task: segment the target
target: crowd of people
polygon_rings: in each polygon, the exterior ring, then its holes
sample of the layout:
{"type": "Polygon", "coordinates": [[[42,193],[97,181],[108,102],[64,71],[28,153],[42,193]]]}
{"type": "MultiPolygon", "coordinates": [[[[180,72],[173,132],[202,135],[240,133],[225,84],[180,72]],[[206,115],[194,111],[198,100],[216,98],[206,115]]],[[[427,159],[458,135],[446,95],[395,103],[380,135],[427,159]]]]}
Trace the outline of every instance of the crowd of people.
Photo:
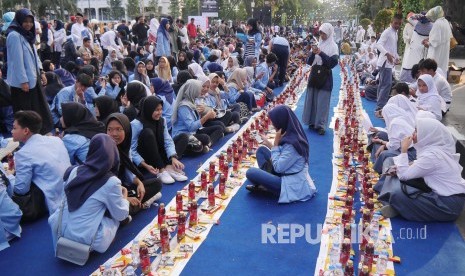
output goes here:
{"type": "MultiPolygon", "coordinates": [[[[0,216],[5,235],[0,235],[0,248],[8,246],[7,241],[21,235],[20,221],[35,220],[48,212],[55,245],[60,236],[91,246],[94,251],[105,252],[111,243],[121,222],[127,224],[146,202],[160,198],[163,184],[187,181],[182,156],[205,154],[227,134],[237,131],[250,117],[274,98],[273,89],[284,85],[299,66],[307,64],[312,67],[301,121],[322,136],[326,132],[333,86],[332,69],[337,65],[346,32],[339,21],[335,27],[331,23],[316,24],[304,38],[301,27],[295,32],[289,28],[264,27],[253,18],[230,29],[224,22],[204,33],[196,27],[194,18],[187,26],[182,19],[152,18],[148,26],[142,16],[130,28],[125,22],[100,28],[78,13],[66,24],[58,20],[37,22],[30,10],[22,9],[5,15],[2,87],[11,92],[1,101],[3,138],[12,137],[22,145],[14,154],[14,167],[1,171],[0,198],[0,216]],[[24,203],[27,196],[42,200],[24,203]],[[30,213],[31,204],[40,209],[30,213]]],[[[376,171],[383,177],[376,187],[385,206],[382,211],[387,218],[400,214],[410,220],[438,221],[453,220],[458,216],[465,201],[465,187],[452,136],[440,122],[452,101],[450,86],[445,79],[443,64],[449,39],[445,32],[442,8],[437,7],[424,14],[409,14],[408,19],[414,28],[407,47],[410,53],[404,60],[402,79],[394,87],[397,94],[390,97],[394,77],[393,68],[399,61],[397,50],[397,34],[403,17],[394,16],[390,27],[377,38],[372,29],[366,34],[359,28],[354,36],[354,44],[359,47],[353,61],[364,83],[367,99],[377,100],[377,115],[386,121],[386,131],[371,128],[370,146],[376,171]],[[415,54],[421,53],[418,38],[427,52],[417,60],[415,54]],[[409,186],[401,189],[396,180],[409,186]],[[440,166],[433,165],[438,158],[442,162],[440,166]]],[[[293,111],[288,106],[278,106],[267,113],[277,133],[273,143],[262,137],[263,141],[256,154],[259,168],[251,168],[247,173],[250,191],[271,194],[282,203],[308,200],[316,194],[316,188],[308,172],[309,145],[306,132],[293,111]]]]}
{"type": "MultiPolygon", "coordinates": [[[[20,143],[20,148],[14,154],[14,166],[2,172],[5,177],[2,193],[2,220],[6,240],[21,236],[19,222],[36,220],[48,213],[55,244],[61,236],[85,244],[92,244],[93,251],[104,252],[110,244],[121,222],[125,225],[148,202],[161,198],[162,185],[187,181],[182,157],[188,155],[198,156],[206,153],[227,134],[237,131],[251,116],[274,98],[273,89],[283,86],[302,63],[313,40],[309,37],[304,38],[288,30],[271,35],[253,18],[235,28],[222,28],[212,35],[199,32],[194,19],[185,27],[183,20],[170,18],[152,18],[148,27],[143,17],[136,18],[138,22],[129,27],[124,20],[115,26],[107,25],[102,29],[79,13],[65,23],[59,20],[38,22],[30,10],[21,9],[13,13],[5,13],[2,86],[8,89],[10,95],[2,106],[2,137],[5,144],[11,136],[20,143]],[[28,202],[23,199],[31,197],[36,200],[28,202]]],[[[308,167],[307,151],[299,151],[308,167]]],[[[294,201],[296,196],[291,196],[288,201],[294,201]]],[[[307,198],[314,192],[309,190],[307,198]]]]}

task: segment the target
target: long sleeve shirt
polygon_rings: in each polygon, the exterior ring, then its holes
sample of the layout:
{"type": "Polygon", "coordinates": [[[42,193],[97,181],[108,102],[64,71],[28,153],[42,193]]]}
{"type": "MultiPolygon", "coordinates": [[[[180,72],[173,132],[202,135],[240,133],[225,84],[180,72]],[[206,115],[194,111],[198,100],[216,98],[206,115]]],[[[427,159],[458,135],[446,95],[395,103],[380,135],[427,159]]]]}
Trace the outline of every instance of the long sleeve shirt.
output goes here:
{"type": "Polygon", "coordinates": [[[381,52],[380,53],[377,64],[378,67],[382,67],[383,65],[387,68],[393,68],[395,64],[388,61],[386,54],[388,53],[392,55],[396,59],[399,57],[397,51],[398,35],[396,30],[390,27],[383,31],[381,36],[376,45],[376,49],[381,52]]]}

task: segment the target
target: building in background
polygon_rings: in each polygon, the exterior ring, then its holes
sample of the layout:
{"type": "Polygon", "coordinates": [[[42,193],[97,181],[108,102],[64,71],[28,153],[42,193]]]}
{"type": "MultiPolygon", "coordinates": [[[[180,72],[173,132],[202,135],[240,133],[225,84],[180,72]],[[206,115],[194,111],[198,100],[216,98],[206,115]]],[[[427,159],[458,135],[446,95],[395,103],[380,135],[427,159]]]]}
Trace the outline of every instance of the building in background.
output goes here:
{"type": "MultiPolygon", "coordinates": [[[[123,19],[130,20],[135,19],[128,16],[127,7],[128,0],[121,0],[121,8],[124,9],[124,16],[121,16],[121,18],[112,18],[111,11],[110,7],[107,0],[77,0],[77,8],[81,10],[84,15],[90,19],[96,19],[100,21],[111,21],[123,19]]],[[[169,14],[170,0],[158,0],[157,14],[169,14]]],[[[144,15],[149,16],[153,13],[149,6],[150,0],[139,0],[141,5],[139,8],[144,15]]]]}

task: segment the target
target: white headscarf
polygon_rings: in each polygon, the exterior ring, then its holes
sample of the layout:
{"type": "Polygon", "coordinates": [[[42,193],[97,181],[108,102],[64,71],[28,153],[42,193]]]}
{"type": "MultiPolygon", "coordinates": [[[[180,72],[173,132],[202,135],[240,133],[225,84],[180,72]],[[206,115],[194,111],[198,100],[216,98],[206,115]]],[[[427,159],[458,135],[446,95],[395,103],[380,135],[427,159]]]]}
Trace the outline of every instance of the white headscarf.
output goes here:
{"type": "Polygon", "coordinates": [[[151,34],[155,37],[157,37],[157,31],[159,27],[160,24],[159,23],[158,19],[154,18],[153,17],[150,21],[149,32],[151,34]]]}
{"type": "MultiPolygon", "coordinates": [[[[420,80],[424,81],[425,83],[428,88],[428,92],[426,93],[422,93],[417,89],[416,95],[418,96],[417,102],[420,107],[424,105],[428,100],[434,100],[429,98],[435,98],[439,101],[441,106],[441,110],[443,111],[447,110],[446,105],[444,99],[440,96],[438,92],[432,76],[428,74],[423,74],[418,78],[417,83],[419,79],[420,80]]],[[[440,114],[436,114],[434,115],[438,115],[440,114]]]]}
{"type": "Polygon", "coordinates": [[[382,114],[386,124],[388,130],[388,132],[391,125],[391,123],[394,119],[399,118],[406,122],[407,124],[413,128],[415,127],[415,121],[414,117],[410,118],[407,112],[401,108],[394,104],[389,104],[389,103],[384,106],[382,110],[382,114]]]}
{"type": "Polygon", "coordinates": [[[393,104],[399,107],[405,111],[407,112],[407,116],[413,120],[414,120],[415,117],[418,111],[414,103],[411,102],[406,96],[401,94],[397,94],[389,99],[387,103],[388,104],[393,104]]]}
{"type": "Polygon", "coordinates": [[[338,47],[334,40],[334,27],[329,23],[324,23],[320,26],[319,31],[324,33],[327,35],[327,39],[325,40],[320,39],[318,46],[320,50],[330,57],[336,55],[338,55],[338,47]]]}
{"type": "Polygon", "coordinates": [[[437,119],[436,118],[436,116],[432,113],[428,111],[420,110],[419,109],[416,115],[416,120],[423,118],[437,119]]]}
{"type": "Polygon", "coordinates": [[[192,72],[195,77],[206,76],[202,68],[199,64],[195,63],[192,63],[188,65],[188,67],[192,72]]]}
{"type": "Polygon", "coordinates": [[[419,118],[416,123],[417,125],[417,143],[414,145],[417,151],[417,155],[419,158],[423,154],[427,152],[431,152],[440,157],[444,157],[443,153],[450,156],[456,155],[456,142],[450,132],[442,123],[437,120],[429,118],[419,118]]]}

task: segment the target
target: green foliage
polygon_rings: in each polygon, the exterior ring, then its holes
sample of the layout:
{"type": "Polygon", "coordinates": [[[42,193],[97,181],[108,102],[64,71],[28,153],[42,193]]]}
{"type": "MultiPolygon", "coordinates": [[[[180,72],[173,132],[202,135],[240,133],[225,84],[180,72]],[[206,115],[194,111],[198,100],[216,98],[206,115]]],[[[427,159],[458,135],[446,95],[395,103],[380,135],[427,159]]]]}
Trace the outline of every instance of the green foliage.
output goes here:
{"type": "Polygon", "coordinates": [[[366,31],[368,27],[368,26],[372,23],[370,19],[366,18],[364,18],[360,20],[360,24],[366,31]]]}
{"type": "Polygon", "coordinates": [[[170,3],[169,9],[170,15],[174,18],[179,18],[177,17],[181,16],[181,12],[180,1],[178,0],[171,0],[170,3]]]}
{"type": "Polygon", "coordinates": [[[128,0],[127,7],[127,9],[128,17],[132,19],[133,18],[138,17],[136,16],[141,16],[140,9],[140,4],[139,0],[128,0]]]}
{"type": "Polygon", "coordinates": [[[379,11],[374,20],[374,25],[376,33],[377,32],[381,32],[388,27],[391,21],[393,15],[393,11],[390,9],[383,9],[379,11]]]}
{"type": "Polygon", "coordinates": [[[148,12],[153,15],[156,15],[157,17],[158,13],[159,1],[157,0],[150,0],[147,7],[145,8],[147,12],[148,12]]]}
{"type": "Polygon", "coordinates": [[[182,11],[182,15],[187,25],[187,23],[190,23],[187,21],[188,17],[189,16],[193,16],[198,15],[199,9],[199,2],[196,0],[184,0],[184,6],[182,11]]]}
{"type": "Polygon", "coordinates": [[[110,9],[110,18],[117,20],[121,19],[125,16],[125,12],[122,6],[122,1],[120,0],[107,0],[107,3],[110,9]]]}

